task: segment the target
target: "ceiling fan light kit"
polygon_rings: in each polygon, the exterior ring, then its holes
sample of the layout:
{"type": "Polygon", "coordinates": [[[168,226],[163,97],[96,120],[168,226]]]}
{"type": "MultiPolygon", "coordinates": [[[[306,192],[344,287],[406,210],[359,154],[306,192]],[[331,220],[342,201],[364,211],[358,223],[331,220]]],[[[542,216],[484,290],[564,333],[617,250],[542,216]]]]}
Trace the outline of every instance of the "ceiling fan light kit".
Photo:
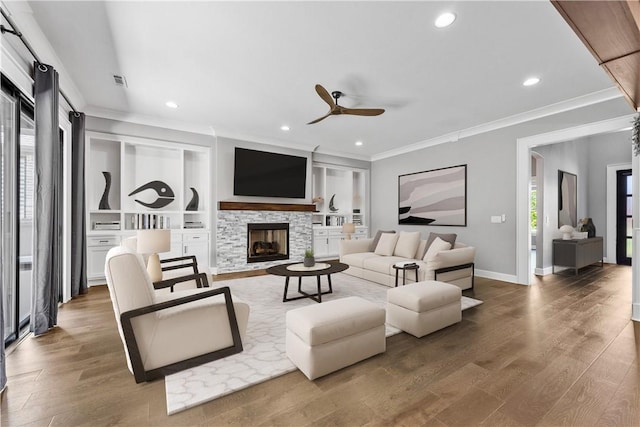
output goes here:
{"type": "Polygon", "coordinates": [[[314,124],[332,115],[340,115],[344,114],[348,115],[371,116],[376,116],[385,112],[385,110],[380,108],[349,108],[338,105],[338,99],[344,95],[341,91],[334,91],[330,94],[324,87],[319,84],[316,84],[315,89],[318,94],[329,106],[329,112],[325,115],[310,122],[307,124],[314,124]]]}

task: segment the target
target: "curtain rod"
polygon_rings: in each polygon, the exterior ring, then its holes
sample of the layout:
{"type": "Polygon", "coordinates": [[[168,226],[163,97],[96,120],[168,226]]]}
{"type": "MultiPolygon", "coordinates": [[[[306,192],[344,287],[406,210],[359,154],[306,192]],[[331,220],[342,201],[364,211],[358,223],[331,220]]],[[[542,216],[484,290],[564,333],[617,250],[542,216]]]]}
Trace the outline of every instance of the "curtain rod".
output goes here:
{"type": "MultiPolygon", "coordinates": [[[[27,49],[29,52],[38,63],[42,64],[42,62],[33,49],[30,44],[19,30],[16,25],[12,20],[2,8],[0,8],[0,12],[12,29],[8,29],[3,25],[0,24],[0,30],[2,34],[7,33],[17,36],[27,49]]],[[[59,92],[64,99],[70,107],[74,113],[78,112],[69,99],[59,87],[59,92]]]]}

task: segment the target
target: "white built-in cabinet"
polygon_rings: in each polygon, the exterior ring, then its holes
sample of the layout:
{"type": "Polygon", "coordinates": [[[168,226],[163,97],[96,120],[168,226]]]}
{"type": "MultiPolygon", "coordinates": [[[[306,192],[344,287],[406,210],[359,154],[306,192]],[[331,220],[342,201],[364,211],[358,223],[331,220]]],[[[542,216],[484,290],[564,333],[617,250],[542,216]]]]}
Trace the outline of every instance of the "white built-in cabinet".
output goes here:
{"type": "Polygon", "coordinates": [[[342,224],[353,222],[356,226],[356,233],[350,237],[355,239],[368,237],[368,214],[366,210],[368,197],[368,185],[369,171],[365,170],[326,164],[314,163],[312,171],[312,194],[317,211],[312,214],[313,224],[313,233],[314,253],[316,257],[336,257],[339,253],[339,242],[346,237],[342,231],[342,224]]]}
{"type": "Polygon", "coordinates": [[[210,215],[211,203],[210,196],[210,148],[183,143],[92,132],[87,132],[86,166],[87,272],[90,283],[104,283],[104,263],[106,254],[110,248],[119,244],[122,239],[135,235],[136,229],[145,228],[168,228],[172,231],[170,252],[160,254],[161,259],[185,255],[195,255],[200,265],[209,266],[210,215]],[[162,195],[150,188],[130,196],[135,190],[152,181],[161,181],[169,186],[162,195]],[[111,184],[108,200],[108,209],[100,209],[100,201],[105,190],[106,180],[103,171],[111,174],[111,184]],[[164,206],[156,208],[147,207],[135,200],[148,204],[154,202],[160,195],[170,202],[164,206]],[[186,209],[194,194],[193,189],[198,193],[199,199],[197,210],[186,209]]]}

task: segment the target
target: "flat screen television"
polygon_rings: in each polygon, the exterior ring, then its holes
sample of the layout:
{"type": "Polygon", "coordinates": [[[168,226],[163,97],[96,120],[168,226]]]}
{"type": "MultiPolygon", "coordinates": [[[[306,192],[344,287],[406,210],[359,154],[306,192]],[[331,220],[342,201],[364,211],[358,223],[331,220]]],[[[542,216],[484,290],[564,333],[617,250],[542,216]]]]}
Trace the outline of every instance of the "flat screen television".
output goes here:
{"type": "Polygon", "coordinates": [[[234,165],[234,195],[243,196],[257,196],[291,198],[305,198],[307,158],[303,157],[253,150],[236,147],[234,165]]]}

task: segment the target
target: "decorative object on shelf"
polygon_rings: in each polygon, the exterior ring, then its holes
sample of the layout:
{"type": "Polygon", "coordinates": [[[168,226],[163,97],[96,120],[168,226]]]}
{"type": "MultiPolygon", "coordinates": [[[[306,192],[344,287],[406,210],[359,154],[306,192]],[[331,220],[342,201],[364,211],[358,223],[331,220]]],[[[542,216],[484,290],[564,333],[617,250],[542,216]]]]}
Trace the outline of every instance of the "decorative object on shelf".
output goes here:
{"type": "Polygon", "coordinates": [[[577,176],[574,174],[560,170],[558,170],[558,226],[569,225],[573,227],[577,227],[577,176]]]}
{"type": "Polygon", "coordinates": [[[334,202],[335,194],[333,194],[330,200],[329,205],[329,210],[332,212],[337,212],[338,210],[339,209],[334,206],[334,202]]]}
{"type": "Polygon", "coordinates": [[[186,207],[186,211],[196,211],[198,210],[199,200],[199,196],[195,188],[191,187],[190,188],[193,194],[191,200],[186,207]]]}
{"type": "Polygon", "coordinates": [[[135,199],[136,202],[146,207],[156,209],[164,207],[171,203],[174,200],[175,196],[172,190],[169,185],[161,181],[155,180],[157,181],[152,181],[139,187],[129,194],[128,197],[133,195],[149,189],[154,190],[158,196],[154,202],[150,203],[146,203],[139,200],[135,199]]]}
{"type": "Polygon", "coordinates": [[[402,175],[398,179],[398,192],[399,196],[398,219],[399,224],[467,226],[466,202],[467,198],[466,184],[467,180],[467,165],[462,165],[449,167],[402,175]],[[444,210],[449,212],[445,215],[439,215],[444,210]]]}
{"type": "Polygon", "coordinates": [[[355,224],[353,223],[348,223],[348,222],[343,224],[342,228],[342,232],[346,235],[346,240],[351,240],[351,235],[356,232],[355,231],[355,224]]]}
{"type": "Polygon", "coordinates": [[[564,225],[559,228],[559,230],[562,234],[562,239],[565,240],[571,240],[573,232],[575,231],[573,227],[569,225],[564,225]]]}
{"type": "Polygon", "coordinates": [[[636,156],[640,155],[640,114],[637,114],[633,122],[632,129],[632,144],[635,157],[636,156]]]}
{"type": "Polygon", "coordinates": [[[110,172],[106,171],[101,171],[105,179],[105,188],[102,196],[99,203],[99,210],[109,210],[111,209],[108,201],[112,178],[110,172]]]}
{"type": "Polygon", "coordinates": [[[306,249],[304,254],[303,265],[306,267],[313,267],[315,264],[314,252],[313,249],[308,248],[310,249],[306,249]]]}
{"type": "Polygon", "coordinates": [[[149,255],[147,270],[152,282],[156,282],[162,280],[162,271],[159,258],[158,253],[171,251],[171,234],[170,230],[158,229],[154,229],[152,230],[140,230],[136,232],[137,240],[137,252],[149,255]]]}
{"type": "Polygon", "coordinates": [[[579,231],[583,232],[587,232],[588,238],[590,238],[595,237],[596,233],[596,229],[594,224],[592,220],[592,218],[588,217],[580,220],[580,224],[579,231]]]}

